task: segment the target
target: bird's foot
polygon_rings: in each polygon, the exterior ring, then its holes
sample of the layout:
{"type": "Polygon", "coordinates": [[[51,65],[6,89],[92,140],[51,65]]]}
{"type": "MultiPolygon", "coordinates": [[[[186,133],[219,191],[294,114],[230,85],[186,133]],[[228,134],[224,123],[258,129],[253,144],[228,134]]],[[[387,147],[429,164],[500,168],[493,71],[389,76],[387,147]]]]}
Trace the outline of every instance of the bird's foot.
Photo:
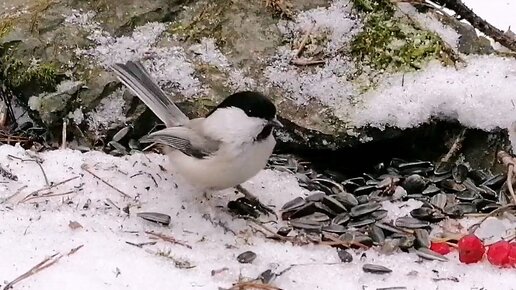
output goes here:
{"type": "Polygon", "coordinates": [[[273,209],[265,205],[258,200],[258,198],[251,193],[240,185],[237,185],[235,188],[244,195],[248,202],[250,204],[254,207],[259,211],[263,213],[268,215],[271,214],[277,217],[277,216],[273,209]]]}

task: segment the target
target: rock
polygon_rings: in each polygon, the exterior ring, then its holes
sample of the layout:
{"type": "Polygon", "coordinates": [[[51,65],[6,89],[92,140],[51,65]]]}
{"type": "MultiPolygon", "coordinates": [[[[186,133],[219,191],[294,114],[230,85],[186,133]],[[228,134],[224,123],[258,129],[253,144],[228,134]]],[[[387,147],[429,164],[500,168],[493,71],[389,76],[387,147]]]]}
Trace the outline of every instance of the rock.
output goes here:
{"type": "MultiPolygon", "coordinates": [[[[402,134],[400,129],[353,128],[348,117],[363,90],[367,90],[380,75],[402,69],[413,70],[432,58],[454,59],[449,51],[435,51],[438,36],[412,25],[408,19],[395,15],[392,5],[384,0],[357,0],[354,12],[342,1],[329,2],[324,0],[260,1],[222,1],[152,0],[148,1],[122,0],[116,2],[63,0],[58,2],[6,0],[3,5],[24,13],[5,12],[0,24],[0,66],[5,85],[14,92],[21,106],[29,110],[34,119],[59,136],[63,118],[82,113],[87,117],[94,113],[102,99],[112,96],[122,86],[108,70],[111,63],[140,59],[163,88],[190,117],[202,116],[227,95],[238,90],[257,89],[271,96],[277,104],[281,120],[287,127],[277,135],[282,144],[301,149],[336,149],[349,147],[367,141],[393,138],[402,134]],[[310,27],[311,19],[324,18],[308,35],[300,63],[313,58],[326,63],[318,65],[295,65],[290,63],[310,27]],[[84,86],[72,93],[59,92],[58,85],[70,81],[80,81],[84,86]],[[423,40],[426,46],[418,48],[417,56],[403,47],[414,47],[423,40]],[[387,29],[403,26],[398,40],[387,29]],[[326,17],[333,17],[342,23],[327,22],[326,17]],[[367,67],[374,67],[379,72],[369,73],[367,67]],[[392,49],[392,43],[399,43],[400,49],[392,49]],[[307,11],[319,7],[318,11],[307,11]]],[[[157,123],[157,118],[143,108],[141,103],[125,92],[122,99],[126,120],[113,126],[94,126],[88,117],[77,125],[91,146],[103,138],[108,139],[127,123],[135,123],[129,139],[137,139],[157,123]]],[[[68,134],[77,138],[80,134],[68,134]]]]}

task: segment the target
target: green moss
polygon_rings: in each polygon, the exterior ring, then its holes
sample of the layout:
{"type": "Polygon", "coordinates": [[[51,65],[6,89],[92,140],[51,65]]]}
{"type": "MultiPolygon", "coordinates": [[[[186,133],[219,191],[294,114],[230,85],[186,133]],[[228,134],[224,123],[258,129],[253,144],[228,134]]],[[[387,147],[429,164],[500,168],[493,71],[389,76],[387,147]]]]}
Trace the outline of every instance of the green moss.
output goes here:
{"type": "Polygon", "coordinates": [[[29,65],[25,65],[22,61],[14,58],[9,58],[9,56],[4,56],[2,60],[2,71],[8,86],[15,91],[28,87],[39,86],[42,91],[53,91],[59,81],[58,70],[57,66],[51,63],[33,63],[29,65]]]}
{"type": "Polygon", "coordinates": [[[2,38],[10,32],[12,28],[12,20],[8,19],[3,19],[5,20],[0,20],[0,39],[2,38]]]}
{"type": "Polygon", "coordinates": [[[397,18],[394,15],[394,6],[387,0],[354,0],[355,7],[358,11],[365,12],[365,22],[363,31],[354,38],[351,45],[351,52],[354,58],[360,63],[368,65],[378,70],[403,71],[401,70],[419,69],[426,62],[431,59],[440,59],[447,63],[450,58],[447,54],[447,49],[441,39],[435,33],[420,29],[415,25],[397,18]]]}
{"type": "Polygon", "coordinates": [[[190,40],[197,41],[204,37],[209,37],[217,39],[219,45],[222,45],[223,39],[220,34],[222,26],[225,20],[224,14],[229,9],[232,2],[223,0],[224,1],[218,1],[202,2],[194,9],[192,14],[186,17],[189,21],[182,22],[172,24],[168,31],[173,34],[181,36],[186,40],[190,40]]]}

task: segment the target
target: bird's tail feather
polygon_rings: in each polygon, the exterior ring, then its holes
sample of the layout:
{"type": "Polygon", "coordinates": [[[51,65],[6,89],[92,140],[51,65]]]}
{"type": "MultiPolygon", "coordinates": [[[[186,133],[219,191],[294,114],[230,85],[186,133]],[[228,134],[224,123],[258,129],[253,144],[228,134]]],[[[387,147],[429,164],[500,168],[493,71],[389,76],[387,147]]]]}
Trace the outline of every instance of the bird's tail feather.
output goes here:
{"type": "Polygon", "coordinates": [[[118,63],[111,66],[113,70],[121,82],[125,85],[136,95],[153,111],[155,115],[163,121],[167,127],[182,125],[188,122],[188,117],[176,106],[156,83],[147,71],[139,61],[129,61],[125,64],[118,63]]]}

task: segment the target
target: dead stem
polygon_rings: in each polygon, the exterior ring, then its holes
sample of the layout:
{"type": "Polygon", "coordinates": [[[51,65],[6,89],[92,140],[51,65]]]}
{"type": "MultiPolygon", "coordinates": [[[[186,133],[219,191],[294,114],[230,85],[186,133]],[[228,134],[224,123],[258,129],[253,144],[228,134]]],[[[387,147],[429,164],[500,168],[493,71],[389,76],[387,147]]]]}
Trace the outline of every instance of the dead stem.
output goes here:
{"type": "Polygon", "coordinates": [[[468,230],[469,233],[472,234],[476,231],[481,224],[490,217],[491,217],[499,213],[501,213],[508,210],[512,208],[516,208],[516,205],[512,204],[509,204],[502,206],[494,210],[488,214],[479,222],[472,225],[468,230]]]}
{"type": "Polygon", "coordinates": [[[301,55],[309,39],[309,37],[312,31],[315,26],[315,23],[312,23],[312,24],[305,34],[299,46],[298,50],[296,54],[296,58],[299,58],[301,55]]]}
{"type": "Polygon", "coordinates": [[[53,197],[64,196],[72,194],[77,192],[76,190],[73,190],[69,191],[62,193],[53,194],[50,192],[46,194],[39,196],[33,196],[29,198],[23,200],[22,202],[27,202],[35,199],[42,198],[48,198],[53,197]]]}
{"type": "MultiPolygon", "coordinates": [[[[2,289],[5,290],[12,289],[14,285],[25,279],[26,279],[43,270],[57,263],[64,255],[57,253],[51,256],[44,259],[26,272],[16,278],[10,282],[6,284],[6,286],[2,289]]],[[[81,245],[77,247],[70,250],[65,256],[69,256],[75,253],[85,245],[81,245]]]]}
{"type": "Polygon", "coordinates": [[[253,282],[239,282],[235,284],[230,288],[227,290],[282,290],[282,289],[277,287],[266,284],[257,283],[253,282]]]}
{"type": "Polygon", "coordinates": [[[311,60],[305,59],[297,58],[291,60],[291,64],[299,66],[306,66],[323,64],[326,62],[323,60],[311,60]]]}
{"type": "Polygon", "coordinates": [[[82,169],[90,174],[99,180],[119,193],[123,196],[127,198],[132,198],[132,197],[114,186],[109,183],[105,180],[94,173],[90,170],[88,169],[88,165],[84,164],[81,167],[82,169]]]}
{"type": "Polygon", "coordinates": [[[34,159],[26,159],[11,155],[9,153],[8,158],[19,160],[23,162],[35,162],[39,167],[42,173],[45,180],[46,185],[49,186],[49,181],[47,177],[46,173],[43,168],[41,162],[38,157],[30,156],[34,159]]]}
{"type": "Polygon", "coordinates": [[[60,182],[53,184],[44,187],[34,191],[25,196],[19,203],[24,202],[28,199],[32,197],[36,196],[41,192],[45,190],[49,190],[76,179],[80,177],[78,176],[74,176],[76,177],[69,178],[60,182]]]}
{"type": "Polygon", "coordinates": [[[0,203],[1,204],[6,203],[16,196],[19,195],[22,190],[28,187],[29,186],[25,185],[21,187],[16,191],[16,192],[5,199],[1,202],[0,203]]]}
{"type": "Polygon", "coordinates": [[[513,187],[513,179],[515,167],[516,160],[511,155],[504,151],[499,151],[497,154],[497,159],[503,164],[507,167],[507,179],[506,184],[512,198],[512,203],[516,205],[516,196],[513,187]]]}
{"type": "Polygon", "coordinates": [[[153,236],[152,238],[156,239],[157,238],[161,239],[164,241],[169,242],[173,244],[176,244],[187,247],[188,249],[192,249],[192,247],[184,242],[179,241],[177,240],[173,237],[165,235],[160,233],[156,233],[149,231],[145,231],[146,234],[153,236]]]}

